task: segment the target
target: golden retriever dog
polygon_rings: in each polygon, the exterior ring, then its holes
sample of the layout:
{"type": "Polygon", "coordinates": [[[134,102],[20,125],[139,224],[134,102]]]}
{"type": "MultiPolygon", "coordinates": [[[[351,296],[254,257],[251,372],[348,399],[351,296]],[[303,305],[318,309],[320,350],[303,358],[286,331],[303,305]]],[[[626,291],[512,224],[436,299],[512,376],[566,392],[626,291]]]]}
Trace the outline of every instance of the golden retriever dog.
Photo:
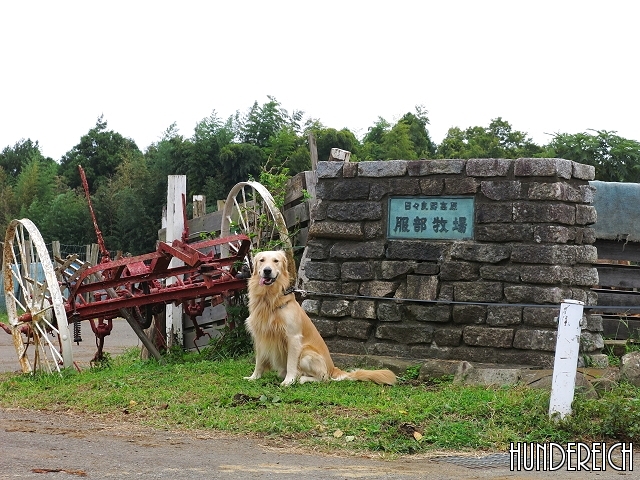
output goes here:
{"type": "Polygon", "coordinates": [[[286,254],[282,251],[265,251],[255,255],[253,272],[248,282],[249,302],[249,316],[245,324],[253,339],[256,361],[253,374],[245,379],[252,380],[260,378],[265,371],[275,370],[283,380],[281,386],[290,385],[297,381],[302,384],[311,381],[340,380],[366,380],[381,384],[392,385],[396,383],[396,375],[389,370],[358,370],[346,372],[335,367],[326,344],[307,314],[297,302],[291,289],[288,289],[290,282],[286,254]]]}

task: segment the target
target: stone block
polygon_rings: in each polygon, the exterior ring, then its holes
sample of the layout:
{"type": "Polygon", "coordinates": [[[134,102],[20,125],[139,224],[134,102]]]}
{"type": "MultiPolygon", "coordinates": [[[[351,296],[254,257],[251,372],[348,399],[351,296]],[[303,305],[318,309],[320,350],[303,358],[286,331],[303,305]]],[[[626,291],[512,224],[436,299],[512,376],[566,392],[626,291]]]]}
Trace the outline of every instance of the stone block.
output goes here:
{"type": "Polygon", "coordinates": [[[533,182],[529,185],[528,196],[529,200],[557,200],[578,203],[583,203],[583,193],[580,189],[563,182],[559,182],[543,183],[533,182]]]}
{"type": "Polygon", "coordinates": [[[507,302],[511,303],[556,304],[560,304],[565,298],[571,298],[572,291],[568,288],[535,286],[527,285],[510,285],[504,287],[504,294],[507,302]]]}
{"type": "Polygon", "coordinates": [[[309,239],[305,248],[306,252],[307,259],[312,260],[323,260],[329,258],[329,250],[332,243],[331,241],[322,239],[309,239]]]}
{"type": "Polygon", "coordinates": [[[434,335],[433,339],[438,346],[451,346],[455,347],[459,346],[462,338],[462,328],[435,328],[434,335]]]}
{"type": "Polygon", "coordinates": [[[384,340],[391,340],[400,343],[407,344],[430,343],[433,339],[433,327],[429,325],[419,324],[411,324],[403,322],[397,323],[381,324],[376,328],[375,337],[384,340]]]}
{"type": "Polygon", "coordinates": [[[451,261],[449,262],[444,262],[440,268],[440,280],[443,281],[470,280],[477,280],[479,277],[479,264],[477,263],[457,261],[451,261]]]}
{"type": "Polygon", "coordinates": [[[377,319],[382,322],[399,322],[403,320],[401,307],[399,304],[386,302],[380,302],[377,308],[377,319]]]}
{"type": "Polygon", "coordinates": [[[576,205],[576,224],[581,225],[588,225],[596,223],[597,219],[597,212],[594,206],[588,205],[576,205]]]}
{"type": "Polygon", "coordinates": [[[404,307],[403,316],[410,320],[425,322],[432,322],[445,323],[451,321],[451,308],[449,305],[427,304],[406,304],[404,307]]]}
{"type": "Polygon", "coordinates": [[[490,306],[487,307],[487,316],[486,321],[487,325],[495,327],[498,326],[505,326],[514,325],[522,323],[522,307],[490,306]]]}
{"type": "Polygon", "coordinates": [[[341,266],[341,271],[340,275],[342,280],[372,280],[374,277],[373,266],[372,262],[344,262],[341,266]]]}
{"type": "Polygon", "coordinates": [[[371,297],[393,297],[394,294],[399,284],[398,282],[393,282],[372,280],[370,281],[362,282],[358,291],[360,295],[371,297]]]}
{"type": "Polygon", "coordinates": [[[501,364],[505,364],[540,367],[547,368],[554,366],[554,353],[550,352],[530,350],[500,349],[496,351],[495,361],[501,364]]]}
{"type": "Polygon", "coordinates": [[[573,280],[573,272],[572,268],[568,266],[550,265],[524,265],[520,267],[520,277],[523,282],[527,283],[542,284],[571,285],[573,280]]]}
{"type": "Polygon", "coordinates": [[[318,331],[323,338],[329,338],[335,336],[337,331],[337,321],[330,319],[318,317],[311,318],[312,322],[315,326],[318,331]]]}
{"type": "Polygon", "coordinates": [[[475,226],[475,238],[477,241],[496,242],[529,242],[533,240],[533,226],[528,224],[481,224],[475,226]]]}
{"type": "Polygon", "coordinates": [[[530,177],[534,176],[539,177],[558,177],[566,179],[571,179],[573,172],[573,162],[569,160],[554,158],[520,158],[515,160],[514,171],[515,176],[519,176],[530,177]]]}
{"type": "Polygon", "coordinates": [[[326,200],[366,200],[369,198],[370,182],[365,180],[349,178],[350,179],[342,179],[331,182],[333,183],[324,182],[324,190],[322,198],[326,200]]]}
{"type": "Polygon", "coordinates": [[[485,323],[487,306],[479,305],[454,305],[452,315],[454,324],[480,324],[485,323]]]}
{"type": "Polygon", "coordinates": [[[523,323],[526,325],[541,327],[547,327],[556,329],[558,324],[559,306],[554,307],[544,307],[540,308],[530,307],[525,307],[523,310],[523,323]]]}
{"type": "Polygon", "coordinates": [[[480,277],[484,280],[492,280],[504,282],[516,283],[520,281],[520,268],[516,266],[504,265],[484,265],[479,268],[480,277]]]}
{"type": "Polygon", "coordinates": [[[575,229],[556,225],[539,225],[534,227],[533,238],[536,243],[556,243],[565,244],[569,241],[575,239],[575,229]]]}
{"type": "Polygon", "coordinates": [[[499,302],[503,300],[503,284],[500,282],[495,282],[480,281],[476,282],[458,282],[454,283],[454,301],[471,302],[499,302]]]}
{"type": "Polygon", "coordinates": [[[406,292],[407,298],[422,300],[435,300],[437,297],[438,281],[438,277],[436,276],[407,275],[406,282],[406,292]]]}
{"type": "Polygon", "coordinates": [[[519,181],[509,181],[504,180],[500,181],[481,181],[481,192],[488,198],[495,201],[514,200],[520,199],[522,194],[522,183],[519,181]]]}
{"type": "Polygon", "coordinates": [[[509,258],[511,254],[511,247],[508,245],[498,245],[480,244],[469,242],[455,242],[451,247],[450,253],[451,258],[475,262],[496,263],[509,258]]]}
{"type": "Polygon", "coordinates": [[[514,160],[506,159],[482,158],[484,159],[468,159],[466,165],[466,173],[468,176],[481,177],[503,177],[507,175],[514,160]]]}
{"type": "Polygon", "coordinates": [[[594,315],[590,314],[585,316],[586,325],[583,329],[593,332],[603,332],[603,317],[600,315],[594,315]]]}
{"type": "Polygon", "coordinates": [[[589,185],[582,185],[579,187],[581,194],[582,198],[581,202],[584,203],[592,203],[595,199],[596,188],[589,185]]]}
{"type": "Polygon", "coordinates": [[[420,195],[421,191],[420,180],[416,178],[409,178],[404,177],[400,178],[391,178],[388,180],[389,190],[389,195],[420,195]]]}
{"type": "Polygon", "coordinates": [[[512,262],[521,263],[563,265],[575,265],[578,253],[583,251],[582,246],[564,245],[555,245],[539,244],[537,245],[514,245],[512,249],[510,258],[512,262]]]}
{"type": "Polygon", "coordinates": [[[320,302],[321,301],[317,300],[306,299],[302,301],[301,306],[306,313],[312,315],[317,315],[319,311],[320,307],[320,302]]]}
{"type": "Polygon", "coordinates": [[[358,163],[358,177],[385,177],[404,176],[407,171],[407,160],[388,160],[386,161],[367,161],[358,163]]]}
{"type": "Polygon", "coordinates": [[[463,328],[463,340],[466,345],[477,346],[503,348],[509,348],[511,347],[514,334],[514,330],[509,328],[499,328],[469,325],[463,328]]]}
{"type": "Polygon", "coordinates": [[[476,224],[489,223],[510,223],[513,219],[513,202],[507,202],[505,203],[476,203],[476,224]]]}
{"type": "Polygon", "coordinates": [[[477,192],[478,188],[478,183],[476,179],[469,177],[464,178],[445,178],[445,184],[444,193],[447,195],[457,195],[472,194],[477,192]]]}
{"type": "Polygon", "coordinates": [[[347,300],[324,300],[321,305],[320,310],[320,315],[327,317],[344,317],[350,315],[350,302],[347,300]]]}
{"type": "Polygon", "coordinates": [[[573,267],[572,272],[572,285],[593,287],[599,285],[599,277],[597,269],[594,267],[573,267]]]}
{"type": "Polygon", "coordinates": [[[351,307],[351,316],[354,318],[375,319],[377,318],[376,311],[375,300],[353,300],[351,307]]]}
{"type": "Polygon", "coordinates": [[[385,233],[382,221],[368,221],[364,223],[364,239],[368,241],[369,240],[373,240],[379,238],[384,238],[385,233]]]}
{"type": "Polygon", "coordinates": [[[441,178],[421,178],[419,181],[421,192],[421,194],[430,196],[435,195],[441,195],[444,190],[444,180],[441,178]]]}
{"type": "Polygon", "coordinates": [[[458,383],[466,385],[489,386],[501,386],[514,385],[519,381],[520,377],[521,369],[517,368],[476,367],[466,362],[464,362],[454,378],[454,383],[458,383]]]}
{"type": "Polygon", "coordinates": [[[339,353],[357,355],[364,355],[368,353],[367,345],[364,341],[341,339],[334,339],[330,340],[327,340],[326,343],[331,353],[339,353]]]}
{"type": "Polygon", "coordinates": [[[334,161],[330,162],[324,161],[319,161],[317,167],[317,175],[318,179],[325,178],[337,178],[342,176],[342,169],[345,162],[338,162],[334,161]]]}
{"type": "Polygon", "coordinates": [[[518,349],[531,350],[555,351],[557,332],[552,330],[532,329],[521,329],[516,331],[513,340],[513,347],[518,349]]]}
{"type": "Polygon", "coordinates": [[[386,257],[391,260],[404,260],[427,261],[439,261],[443,259],[449,247],[449,243],[435,243],[431,242],[427,243],[422,240],[389,240],[387,248],[386,257]]]}
{"type": "Polygon", "coordinates": [[[382,261],[380,266],[381,276],[382,280],[388,280],[393,279],[399,276],[408,274],[413,272],[417,262],[405,261],[382,261]]]}
{"type": "Polygon", "coordinates": [[[597,248],[592,245],[580,245],[575,247],[575,263],[580,264],[593,264],[597,263],[598,257],[597,248]]]}
{"type": "Polygon", "coordinates": [[[346,178],[353,178],[357,176],[357,166],[358,164],[354,162],[345,162],[343,165],[343,177],[346,178]]]}
{"type": "Polygon", "coordinates": [[[332,281],[340,279],[340,264],[314,261],[308,261],[305,266],[305,275],[310,280],[332,281]]]}
{"type": "Polygon", "coordinates": [[[604,347],[604,341],[602,336],[600,333],[596,333],[583,330],[580,336],[580,351],[587,353],[600,352],[604,347]]]}
{"type": "Polygon", "coordinates": [[[432,159],[428,160],[410,161],[407,168],[410,176],[425,176],[437,174],[461,174],[467,161],[463,159],[432,159]]]}
{"type": "Polygon", "coordinates": [[[337,327],[336,332],[338,336],[343,337],[359,339],[364,340],[368,339],[373,329],[372,323],[366,320],[352,319],[345,319],[337,322],[337,327]]]}
{"type": "Polygon", "coordinates": [[[440,266],[436,263],[421,262],[415,265],[414,273],[421,275],[438,275],[440,271],[440,266]]]}
{"type": "MultiPolygon", "coordinates": [[[[342,286],[340,282],[334,282],[315,280],[309,280],[304,283],[303,288],[305,290],[311,295],[315,293],[319,293],[324,294],[328,293],[331,294],[338,294],[342,293],[342,286]]],[[[307,266],[308,269],[308,263],[307,266]]]]}
{"type": "Polygon", "coordinates": [[[573,177],[578,179],[585,180],[595,180],[595,167],[590,165],[582,164],[574,161],[572,164],[573,169],[572,173],[573,177]]]}
{"type": "Polygon", "coordinates": [[[556,203],[515,202],[513,205],[513,221],[523,223],[559,223],[573,226],[576,222],[576,206],[568,204],[556,203]]]}
{"type": "Polygon", "coordinates": [[[373,179],[369,181],[371,182],[370,189],[369,200],[374,201],[380,201],[382,198],[390,193],[391,189],[390,183],[388,178],[381,178],[379,179],[373,179]]]}
{"type": "Polygon", "coordinates": [[[352,201],[347,202],[332,202],[327,207],[327,217],[337,221],[353,221],[378,220],[382,218],[382,206],[379,202],[361,201],[363,202],[352,201]]]}
{"type": "Polygon", "coordinates": [[[377,342],[370,346],[370,353],[374,355],[378,355],[400,357],[406,357],[409,350],[407,346],[403,344],[393,344],[381,342],[377,342]]]}
{"type": "Polygon", "coordinates": [[[427,359],[423,362],[419,372],[418,381],[425,382],[432,379],[439,379],[445,377],[454,375],[460,367],[461,361],[457,360],[427,359]]]}
{"type": "Polygon", "coordinates": [[[383,240],[370,240],[372,241],[358,242],[352,242],[344,241],[336,242],[330,249],[330,257],[338,259],[360,259],[358,258],[369,259],[382,258],[384,254],[385,245],[383,240]]]}
{"type": "Polygon", "coordinates": [[[621,379],[625,380],[634,385],[640,388],[640,351],[634,351],[625,355],[621,358],[620,369],[620,375],[621,379]]]}
{"type": "Polygon", "coordinates": [[[364,232],[361,222],[356,223],[329,221],[325,220],[312,223],[308,234],[310,238],[328,238],[348,240],[360,240],[364,239],[364,232]]]}

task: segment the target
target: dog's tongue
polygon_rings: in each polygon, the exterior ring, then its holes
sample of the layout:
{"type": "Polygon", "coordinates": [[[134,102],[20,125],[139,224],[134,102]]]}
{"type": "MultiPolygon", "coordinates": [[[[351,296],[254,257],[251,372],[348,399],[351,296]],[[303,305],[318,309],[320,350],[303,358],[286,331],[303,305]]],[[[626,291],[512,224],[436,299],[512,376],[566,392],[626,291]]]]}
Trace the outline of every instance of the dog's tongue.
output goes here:
{"type": "Polygon", "coordinates": [[[261,285],[268,285],[270,283],[270,279],[269,279],[262,277],[261,276],[259,283],[261,285]]]}

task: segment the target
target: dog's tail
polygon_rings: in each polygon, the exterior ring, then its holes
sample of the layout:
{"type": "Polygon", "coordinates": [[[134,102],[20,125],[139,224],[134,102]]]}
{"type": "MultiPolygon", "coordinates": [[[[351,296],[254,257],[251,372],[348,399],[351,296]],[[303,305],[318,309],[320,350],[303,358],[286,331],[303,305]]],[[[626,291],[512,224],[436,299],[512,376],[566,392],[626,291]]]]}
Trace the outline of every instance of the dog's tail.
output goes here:
{"type": "Polygon", "coordinates": [[[396,375],[392,371],[387,369],[375,370],[370,370],[358,369],[348,372],[343,371],[336,367],[334,367],[331,377],[331,379],[336,381],[345,380],[371,381],[381,385],[394,385],[397,381],[396,375]]]}

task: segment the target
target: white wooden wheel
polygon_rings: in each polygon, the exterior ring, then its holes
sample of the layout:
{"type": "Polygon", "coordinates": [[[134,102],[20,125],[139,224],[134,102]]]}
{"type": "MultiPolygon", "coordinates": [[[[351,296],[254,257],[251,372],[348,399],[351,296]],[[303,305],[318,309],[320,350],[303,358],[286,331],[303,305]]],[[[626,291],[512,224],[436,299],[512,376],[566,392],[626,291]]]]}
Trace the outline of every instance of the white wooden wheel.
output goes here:
{"type": "MultiPolygon", "coordinates": [[[[229,192],[224,206],[221,223],[221,237],[237,234],[245,234],[251,239],[251,253],[268,250],[285,250],[287,257],[290,277],[292,284],[296,277],[296,271],[291,241],[284,218],[275,204],[273,197],[263,185],[257,182],[250,181],[237,183],[229,192]]],[[[223,257],[228,257],[234,248],[232,244],[222,246],[221,253],[223,257]]],[[[252,267],[251,258],[247,258],[247,266],[251,271],[252,267]]]]}
{"type": "Polygon", "coordinates": [[[23,373],[44,372],[51,373],[73,366],[72,343],[63,298],[48,251],[41,235],[36,226],[28,219],[12,220],[7,229],[3,253],[3,276],[7,313],[15,347],[23,373]]]}

